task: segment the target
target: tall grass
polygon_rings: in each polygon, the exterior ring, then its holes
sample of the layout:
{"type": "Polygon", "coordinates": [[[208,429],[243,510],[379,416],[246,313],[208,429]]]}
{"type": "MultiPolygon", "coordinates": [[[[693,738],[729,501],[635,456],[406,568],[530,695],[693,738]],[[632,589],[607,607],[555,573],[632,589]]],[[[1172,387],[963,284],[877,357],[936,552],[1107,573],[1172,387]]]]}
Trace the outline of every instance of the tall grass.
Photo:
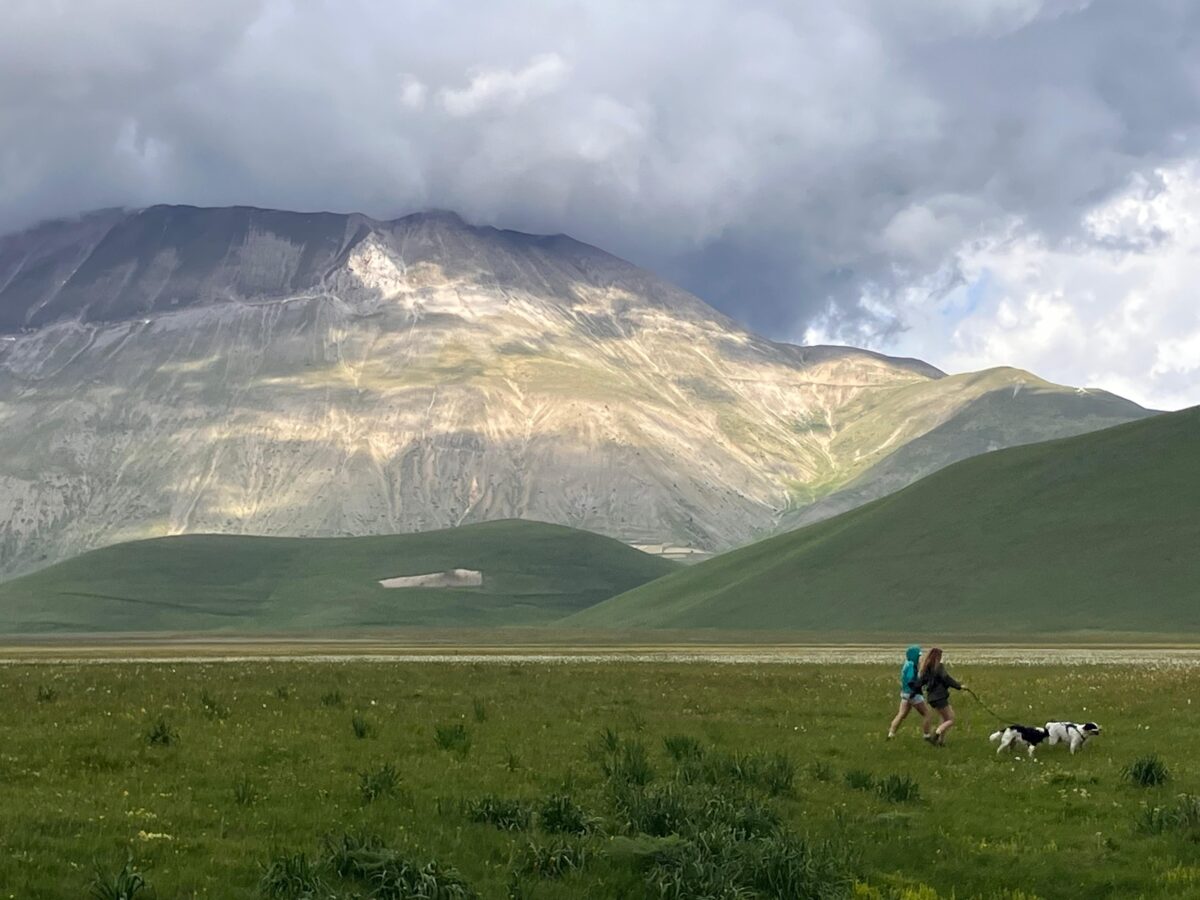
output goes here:
{"type": "Polygon", "coordinates": [[[111,874],[107,873],[97,866],[93,880],[88,893],[89,900],[135,900],[148,891],[148,886],[144,878],[135,868],[131,859],[127,858],[125,862],[117,872],[111,874]]]}
{"type": "Polygon", "coordinates": [[[145,734],[145,741],[152,746],[168,747],[179,742],[179,735],[171,726],[164,716],[158,716],[151,724],[145,734]]]}
{"type": "Polygon", "coordinates": [[[548,842],[540,843],[531,840],[522,850],[515,868],[518,873],[543,878],[560,878],[568,873],[584,868],[590,855],[585,847],[579,843],[560,839],[548,842]]]}
{"type": "Polygon", "coordinates": [[[488,794],[465,803],[465,811],[469,820],[476,823],[488,824],[505,831],[528,830],[532,821],[532,808],[520,800],[502,798],[488,794]]]}
{"type": "Polygon", "coordinates": [[[550,795],[543,800],[538,808],[538,822],[541,828],[548,832],[558,834],[585,835],[596,829],[600,820],[588,815],[568,794],[559,793],[550,795]]]}
{"type": "Polygon", "coordinates": [[[386,764],[376,770],[359,772],[359,788],[361,798],[364,804],[370,803],[380,798],[393,795],[399,783],[399,773],[393,765],[386,764]]]}
{"type": "Polygon", "coordinates": [[[239,806],[247,807],[253,805],[258,799],[258,790],[248,776],[243,776],[235,781],[233,788],[233,794],[234,802],[239,806]]]}
{"type": "Polygon", "coordinates": [[[452,751],[464,756],[469,752],[471,745],[471,739],[470,734],[465,725],[459,721],[448,725],[440,725],[435,727],[435,743],[438,748],[448,751],[452,751]]]}
{"type": "Polygon", "coordinates": [[[1124,780],[1136,786],[1145,787],[1152,787],[1162,785],[1170,779],[1170,773],[1164,762],[1156,754],[1152,753],[1141,756],[1122,768],[1121,773],[1124,780]]]}
{"type": "Polygon", "coordinates": [[[1186,793],[1177,796],[1171,803],[1161,806],[1143,806],[1135,819],[1135,829],[1145,834],[1161,834],[1167,832],[1183,832],[1200,836],[1200,796],[1186,793]]]}

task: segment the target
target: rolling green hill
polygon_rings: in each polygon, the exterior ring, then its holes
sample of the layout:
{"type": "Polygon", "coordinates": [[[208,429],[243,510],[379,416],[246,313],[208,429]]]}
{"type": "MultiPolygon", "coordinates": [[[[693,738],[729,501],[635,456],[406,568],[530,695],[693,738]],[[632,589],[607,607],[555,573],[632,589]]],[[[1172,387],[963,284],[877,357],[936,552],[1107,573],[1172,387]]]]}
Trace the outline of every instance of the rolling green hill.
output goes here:
{"type": "Polygon", "coordinates": [[[426,625],[457,627],[541,623],[558,618],[672,571],[677,565],[592,533],[554,525],[510,520],[416,534],[343,538],[279,538],[213,535],[188,535],[125,543],[93,551],[0,585],[0,632],[184,631],[216,629],[230,631],[426,625]],[[481,587],[384,589],[377,582],[391,577],[441,572],[455,567],[482,571],[481,587]]]}
{"type": "Polygon", "coordinates": [[[725,554],[574,614],[564,624],[594,627],[651,628],[769,629],[924,636],[1124,632],[1189,635],[1200,633],[1200,410],[1200,406],[1076,437],[993,452],[955,464],[889,496],[829,520],[725,554]]]}

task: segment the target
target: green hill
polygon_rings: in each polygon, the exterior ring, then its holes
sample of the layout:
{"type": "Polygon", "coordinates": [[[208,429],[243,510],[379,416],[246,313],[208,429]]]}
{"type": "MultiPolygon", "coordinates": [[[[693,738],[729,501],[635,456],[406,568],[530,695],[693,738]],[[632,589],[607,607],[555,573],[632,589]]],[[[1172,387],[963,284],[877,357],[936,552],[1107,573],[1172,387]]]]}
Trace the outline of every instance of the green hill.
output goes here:
{"type": "Polygon", "coordinates": [[[213,535],[189,535],[125,543],[91,552],[0,585],[0,632],[270,630],[431,625],[457,627],[545,623],[672,571],[676,565],[596,534],[548,524],[511,520],[416,534],[344,538],[279,538],[213,535]],[[478,570],[484,574],[480,587],[384,589],[377,582],[392,577],[442,572],[454,568],[478,570]]]}
{"type": "Polygon", "coordinates": [[[1039,633],[1134,632],[1195,636],[1200,630],[1200,406],[1075,437],[989,453],[948,467],[894,494],[837,517],[736,550],[631,591],[569,617],[565,624],[594,627],[650,628],[777,629],[849,634],[1008,636],[1039,633]]]}

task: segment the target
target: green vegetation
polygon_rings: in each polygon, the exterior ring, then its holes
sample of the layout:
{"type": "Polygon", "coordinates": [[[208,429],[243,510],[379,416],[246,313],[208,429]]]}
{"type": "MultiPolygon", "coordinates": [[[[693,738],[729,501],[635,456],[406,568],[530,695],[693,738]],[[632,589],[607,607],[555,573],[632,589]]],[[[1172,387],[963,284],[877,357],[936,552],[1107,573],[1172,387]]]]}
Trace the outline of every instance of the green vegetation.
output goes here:
{"type": "Polygon", "coordinates": [[[566,624],[596,628],[789,629],[829,635],[861,633],[912,635],[914,627],[971,636],[1106,632],[1194,635],[1200,632],[1200,606],[1195,602],[1200,567],[1200,407],[1072,438],[989,453],[951,466],[891,496],[832,519],[737,550],[650,583],[569,617],[566,624]]]}
{"type": "Polygon", "coordinates": [[[1155,787],[1165,784],[1170,778],[1170,773],[1164,762],[1155,754],[1149,754],[1137,758],[1131,763],[1122,769],[1122,776],[1131,784],[1143,787],[1155,787]]]}
{"type": "Polygon", "coordinates": [[[944,748],[926,745],[912,719],[888,742],[897,666],[673,663],[571,664],[337,662],[14,664],[0,668],[0,694],[8,703],[0,724],[0,885],[21,899],[215,897],[230,900],[281,898],[527,897],[539,900],[714,897],[915,900],[1090,897],[1191,898],[1200,886],[1195,840],[1200,833],[1200,775],[1191,764],[1200,750],[1188,703],[1200,687],[1200,669],[1172,665],[1045,667],[956,664],[953,670],[999,710],[1038,722],[1067,711],[1100,720],[1105,732],[1073,757],[1064,747],[1042,748],[1032,763],[1021,754],[997,756],[986,737],[997,725],[970,697],[954,695],[960,720],[944,748]],[[1155,756],[1174,776],[1168,784],[1131,784],[1123,773],[1126,762],[1155,756]],[[470,753],[445,753],[433,736],[452,722],[470,723],[470,753]],[[378,739],[358,740],[346,726],[347,708],[372,709],[378,739]],[[162,716],[179,737],[167,746],[146,743],[146,722],[162,716]],[[203,697],[219,698],[227,717],[208,716],[203,697]],[[37,684],[54,687],[55,703],[37,702],[37,684]],[[321,702],[336,687],[346,708],[321,702]],[[487,704],[486,720],[473,718],[474,700],[487,704]]]}
{"type": "Polygon", "coordinates": [[[203,535],[171,537],[121,544],[97,550],[0,586],[0,632],[214,630],[235,631],[414,625],[475,626],[535,624],[553,620],[672,571],[677,564],[642,553],[612,539],[564,527],[524,521],[502,521],[418,534],[349,538],[306,539],[203,535]],[[377,583],[390,577],[436,573],[458,567],[483,572],[482,587],[385,589],[377,583]]]}

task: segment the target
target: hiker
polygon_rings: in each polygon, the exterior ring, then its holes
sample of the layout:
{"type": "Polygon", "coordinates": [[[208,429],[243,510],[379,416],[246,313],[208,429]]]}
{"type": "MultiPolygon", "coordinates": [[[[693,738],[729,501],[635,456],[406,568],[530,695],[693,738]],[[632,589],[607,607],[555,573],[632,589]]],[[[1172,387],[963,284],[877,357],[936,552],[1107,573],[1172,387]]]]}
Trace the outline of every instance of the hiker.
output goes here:
{"type": "Polygon", "coordinates": [[[921,693],[918,666],[921,650],[919,646],[913,645],[906,650],[906,660],[901,670],[900,681],[900,703],[898,712],[892,721],[887,736],[889,740],[895,737],[896,731],[911,710],[915,708],[922,716],[922,729],[924,736],[928,739],[932,723],[928,707],[921,693]]]}
{"type": "Polygon", "coordinates": [[[944,745],[946,732],[955,725],[955,714],[949,700],[949,689],[966,690],[965,685],[961,684],[950,675],[943,664],[943,650],[935,646],[928,653],[920,668],[919,685],[932,708],[938,712],[942,720],[933,734],[926,733],[925,738],[938,745],[944,745]]]}

